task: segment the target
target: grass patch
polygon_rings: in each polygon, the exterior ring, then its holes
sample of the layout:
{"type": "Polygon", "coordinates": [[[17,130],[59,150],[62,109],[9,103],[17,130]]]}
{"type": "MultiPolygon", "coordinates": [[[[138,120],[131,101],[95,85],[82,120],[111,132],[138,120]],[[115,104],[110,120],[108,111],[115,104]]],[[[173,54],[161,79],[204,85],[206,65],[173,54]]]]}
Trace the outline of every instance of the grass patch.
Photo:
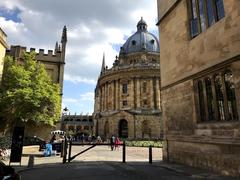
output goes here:
{"type": "Polygon", "coordinates": [[[148,147],[150,146],[155,147],[162,148],[162,141],[158,140],[158,141],[151,140],[145,141],[147,140],[136,140],[131,141],[126,141],[126,146],[139,147],[148,147]]]}

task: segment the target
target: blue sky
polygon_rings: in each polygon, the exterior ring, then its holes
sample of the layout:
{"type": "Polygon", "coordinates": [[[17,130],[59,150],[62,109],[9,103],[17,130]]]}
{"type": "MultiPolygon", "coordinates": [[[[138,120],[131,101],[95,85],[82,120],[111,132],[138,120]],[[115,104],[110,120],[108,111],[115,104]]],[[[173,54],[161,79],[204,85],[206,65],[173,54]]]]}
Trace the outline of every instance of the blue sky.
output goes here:
{"type": "Polygon", "coordinates": [[[98,77],[100,72],[103,54],[105,51],[106,65],[111,67],[116,55],[118,55],[121,45],[126,41],[128,37],[136,31],[136,25],[142,16],[148,25],[148,30],[158,37],[158,31],[156,26],[157,18],[157,6],[156,1],[142,0],[121,1],[119,0],[89,0],[85,1],[69,0],[68,1],[62,0],[43,0],[39,1],[23,0],[0,0],[0,27],[5,31],[8,36],[8,45],[19,45],[26,46],[29,50],[31,46],[37,49],[54,49],[55,42],[60,40],[63,26],[66,25],[68,29],[68,38],[64,78],[63,101],[63,108],[67,107],[72,115],[73,113],[81,114],[92,113],[94,109],[94,91],[98,77]]]}

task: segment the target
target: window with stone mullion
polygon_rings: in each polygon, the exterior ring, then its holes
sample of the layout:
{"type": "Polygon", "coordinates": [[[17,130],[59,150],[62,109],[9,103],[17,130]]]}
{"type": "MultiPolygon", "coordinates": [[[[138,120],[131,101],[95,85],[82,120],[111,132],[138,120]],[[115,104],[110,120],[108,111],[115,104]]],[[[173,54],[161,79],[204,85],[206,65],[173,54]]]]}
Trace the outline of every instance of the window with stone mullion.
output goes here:
{"type": "Polygon", "coordinates": [[[214,116],[215,118],[214,111],[214,103],[213,96],[212,87],[211,80],[208,76],[205,80],[206,93],[207,99],[207,103],[208,119],[209,121],[213,121],[215,119],[214,116]]]}
{"type": "Polygon", "coordinates": [[[206,120],[205,104],[204,99],[203,85],[201,80],[199,80],[197,84],[198,88],[198,93],[199,109],[200,121],[202,122],[206,120]]]}
{"type": "Polygon", "coordinates": [[[217,108],[219,116],[219,120],[224,121],[226,120],[226,116],[224,106],[224,99],[222,79],[220,74],[217,74],[215,77],[215,86],[216,92],[217,108]]]}
{"type": "Polygon", "coordinates": [[[223,0],[190,0],[190,8],[191,16],[190,20],[191,36],[193,38],[195,37],[200,33],[206,30],[206,29],[214,24],[225,16],[223,0]]]}
{"type": "Polygon", "coordinates": [[[224,77],[225,84],[226,90],[227,102],[228,108],[227,108],[229,116],[229,120],[237,120],[238,118],[237,106],[236,102],[235,87],[233,81],[233,76],[232,72],[228,70],[228,71],[225,72],[224,77]]]}

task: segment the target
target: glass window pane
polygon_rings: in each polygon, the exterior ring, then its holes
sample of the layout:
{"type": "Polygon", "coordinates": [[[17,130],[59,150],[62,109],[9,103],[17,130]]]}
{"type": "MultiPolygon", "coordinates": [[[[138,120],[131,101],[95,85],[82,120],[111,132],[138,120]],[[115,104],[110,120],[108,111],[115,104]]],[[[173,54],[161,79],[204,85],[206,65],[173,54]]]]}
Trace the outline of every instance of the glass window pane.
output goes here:
{"type": "Polygon", "coordinates": [[[225,74],[225,84],[226,88],[227,100],[229,116],[229,120],[237,120],[238,118],[237,109],[236,100],[235,91],[235,87],[233,81],[233,75],[231,71],[227,71],[225,74]]]}
{"type": "Polygon", "coordinates": [[[225,120],[224,104],[223,88],[222,79],[220,74],[217,74],[215,77],[215,82],[216,96],[217,104],[218,112],[220,120],[225,120]]]}
{"type": "Polygon", "coordinates": [[[201,121],[204,121],[205,119],[205,106],[204,101],[203,86],[202,81],[199,81],[198,84],[198,91],[199,101],[199,105],[200,115],[201,121]]]}
{"type": "Polygon", "coordinates": [[[214,108],[213,96],[212,89],[211,80],[212,79],[208,78],[206,80],[205,78],[206,93],[207,97],[207,101],[208,115],[208,119],[211,120],[209,121],[214,120],[214,111],[213,106],[214,108]]]}
{"type": "Polygon", "coordinates": [[[215,18],[213,4],[213,0],[207,0],[207,8],[208,22],[208,26],[210,26],[214,24],[215,22],[215,18]]]}
{"type": "Polygon", "coordinates": [[[223,0],[216,0],[216,7],[217,11],[218,19],[222,19],[225,15],[224,11],[224,7],[223,0]]]}
{"type": "Polygon", "coordinates": [[[127,84],[123,84],[122,87],[122,91],[125,95],[128,91],[128,85],[127,84]]]}
{"type": "Polygon", "coordinates": [[[196,0],[192,0],[191,3],[192,1],[191,5],[192,9],[192,19],[198,18],[197,17],[197,11],[196,4],[196,0]]]}
{"type": "Polygon", "coordinates": [[[204,4],[204,0],[199,0],[199,10],[200,18],[201,30],[204,31],[206,30],[206,24],[205,11],[204,4]]]}

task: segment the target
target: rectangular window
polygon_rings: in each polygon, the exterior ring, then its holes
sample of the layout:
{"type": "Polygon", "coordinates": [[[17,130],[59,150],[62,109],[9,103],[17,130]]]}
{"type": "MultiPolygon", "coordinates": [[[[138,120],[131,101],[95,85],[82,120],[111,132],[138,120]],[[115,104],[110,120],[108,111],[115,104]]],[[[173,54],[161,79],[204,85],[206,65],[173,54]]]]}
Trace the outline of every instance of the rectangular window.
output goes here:
{"type": "Polygon", "coordinates": [[[123,94],[127,94],[128,92],[128,84],[123,84],[122,87],[122,92],[123,94]]]}
{"type": "Polygon", "coordinates": [[[190,15],[191,15],[190,19],[190,23],[191,37],[193,38],[197,36],[200,33],[206,30],[207,28],[211,26],[219,20],[223,18],[225,16],[224,9],[224,5],[223,0],[190,0],[190,15]]]}
{"type": "Polygon", "coordinates": [[[123,106],[127,106],[127,100],[125,100],[122,102],[123,106]]]}
{"type": "Polygon", "coordinates": [[[195,81],[195,87],[197,87],[196,93],[196,97],[198,117],[198,122],[211,121],[219,122],[226,121],[237,121],[239,116],[237,111],[238,107],[237,108],[235,89],[234,79],[234,75],[230,69],[224,69],[217,72],[213,73],[199,79],[195,81]]]}

